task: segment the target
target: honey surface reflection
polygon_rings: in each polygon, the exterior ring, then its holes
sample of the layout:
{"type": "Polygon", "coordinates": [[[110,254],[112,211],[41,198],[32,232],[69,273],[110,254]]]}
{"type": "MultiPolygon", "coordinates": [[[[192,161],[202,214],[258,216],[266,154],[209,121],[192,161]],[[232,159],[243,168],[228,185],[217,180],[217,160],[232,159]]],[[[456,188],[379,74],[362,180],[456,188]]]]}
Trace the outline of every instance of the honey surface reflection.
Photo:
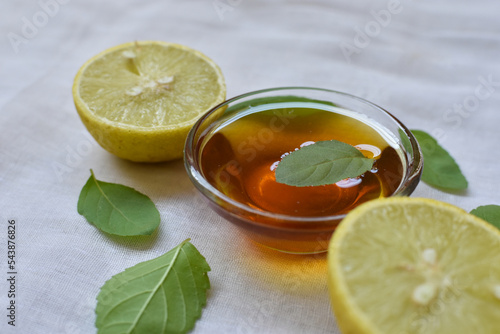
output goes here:
{"type": "Polygon", "coordinates": [[[313,217],[338,215],[346,213],[362,203],[375,198],[390,196],[397,188],[402,180],[404,167],[400,155],[384,138],[378,131],[368,124],[348,115],[320,109],[302,108],[283,108],[248,114],[219,128],[206,142],[202,150],[201,161],[202,171],[209,182],[228,197],[258,210],[298,217],[313,217]],[[331,185],[308,187],[295,187],[276,182],[274,170],[283,156],[314,142],[334,139],[357,147],[367,157],[376,159],[373,169],[356,178],[344,180],[331,185]]]}

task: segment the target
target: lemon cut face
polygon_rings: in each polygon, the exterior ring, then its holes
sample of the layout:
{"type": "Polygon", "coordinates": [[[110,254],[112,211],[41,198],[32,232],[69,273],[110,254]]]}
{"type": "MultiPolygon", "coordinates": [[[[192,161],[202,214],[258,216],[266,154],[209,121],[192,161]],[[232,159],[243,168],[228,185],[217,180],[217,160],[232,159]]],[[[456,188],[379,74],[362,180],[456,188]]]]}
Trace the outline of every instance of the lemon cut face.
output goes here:
{"type": "Polygon", "coordinates": [[[371,201],[352,211],[343,221],[335,232],[329,247],[328,261],[329,269],[329,288],[335,315],[342,333],[412,334],[499,333],[500,329],[500,230],[452,205],[428,199],[392,198],[371,201]]]}
{"type": "Polygon", "coordinates": [[[142,41],[123,44],[106,50],[86,62],[79,71],[74,79],[73,94],[76,108],[85,126],[103,148],[120,157],[135,161],[153,162],[171,160],[181,157],[186,136],[190,128],[202,114],[225,100],[226,90],[223,76],[218,66],[202,53],[181,45],[171,43],[151,41],[142,41]]]}

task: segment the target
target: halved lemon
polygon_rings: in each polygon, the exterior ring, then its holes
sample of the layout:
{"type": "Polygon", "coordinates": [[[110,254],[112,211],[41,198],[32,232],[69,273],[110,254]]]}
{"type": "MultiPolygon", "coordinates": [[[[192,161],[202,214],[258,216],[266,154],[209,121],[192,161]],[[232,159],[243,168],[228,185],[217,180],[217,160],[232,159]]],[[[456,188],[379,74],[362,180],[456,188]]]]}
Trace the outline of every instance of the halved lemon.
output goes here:
{"type": "Polygon", "coordinates": [[[342,333],[365,334],[449,334],[468,333],[494,334],[500,332],[500,230],[454,206],[434,200],[398,197],[371,201],[357,208],[347,215],[335,232],[329,247],[328,257],[330,294],[335,315],[342,333]]]}
{"type": "Polygon", "coordinates": [[[211,108],[225,100],[226,88],[221,70],[211,59],[199,52],[185,46],[172,43],[153,41],[143,41],[123,44],[106,50],[87,61],[79,70],[74,80],[73,95],[76,108],[84,124],[99,144],[108,151],[122,158],[143,162],[156,162],[176,159],[182,157],[184,143],[189,130],[199,117],[211,108]]]}

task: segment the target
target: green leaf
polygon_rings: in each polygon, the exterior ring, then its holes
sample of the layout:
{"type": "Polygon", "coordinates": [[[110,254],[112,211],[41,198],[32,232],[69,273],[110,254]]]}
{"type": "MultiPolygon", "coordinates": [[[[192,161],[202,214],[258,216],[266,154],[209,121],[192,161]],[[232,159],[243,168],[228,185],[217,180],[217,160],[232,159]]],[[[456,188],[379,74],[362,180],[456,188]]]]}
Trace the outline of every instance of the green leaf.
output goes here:
{"type": "Polygon", "coordinates": [[[398,134],[399,132],[401,142],[404,148],[408,153],[413,154],[413,150],[412,145],[406,134],[403,130],[399,129],[398,130],[398,134]]]}
{"type": "Polygon", "coordinates": [[[488,222],[494,226],[500,229],[500,206],[498,205],[487,205],[483,206],[480,206],[475,209],[473,209],[470,213],[488,222]]]}
{"type": "Polygon", "coordinates": [[[315,186],[332,184],[347,178],[356,177],[371,169],[375,160],[365,157],[361,152],[351,145],[335,140],[328,141],[320,141],[295,151],[284,157],[276,169],[275,173],[277,182],[293,186],[315,186]]]}
{"type": "Polygon", "coordinates": [[[78,202],[78,212],[82,215],[91,223],[101,230],[108,233],[123,236],[150,235],[158,226],[160,222],[160,215],[153,202],[145,195],[137,191],[132,188],[117,184],[104,182],[97,180],[91,169],[91,175],[87,182],[82,189],[78,202]]]}
{"type": "Polygon", "coordinates": [[[96,315],[96,325],[99,334],[148,333],[160,334],[165,333],[185,333],[194,327],[195,322],[201,315],[202,308],[206,303],[206,290],[210,288],[210,284],[207,272],[211,270],[205,259],[188,240],[183,242],[168,252],[154,259],[140,263],[114,276],[103,285],[97,298],[96,315]]]}
{"type": "Polygon", "coordinates": [[[435,139],[426,132],[418,130],[411,130],[419,143],[422,151],[424,162],[424,166],[422,176],[422,180],[428,184],[435,187],[453,190],[460,190],[468,188],[468,182],[455,161],[447,151],[439,145],[435,139]]]}

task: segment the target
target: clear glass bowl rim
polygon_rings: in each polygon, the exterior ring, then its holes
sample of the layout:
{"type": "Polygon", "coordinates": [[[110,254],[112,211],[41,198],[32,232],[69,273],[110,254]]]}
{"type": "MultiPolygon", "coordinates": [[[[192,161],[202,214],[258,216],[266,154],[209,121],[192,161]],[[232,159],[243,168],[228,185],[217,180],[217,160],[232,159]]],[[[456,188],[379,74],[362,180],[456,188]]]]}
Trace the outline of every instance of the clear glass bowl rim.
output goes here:
{"type": "MultiPolygon", "coordinates": [[[[411,144],[413,153],[413,163],[407,166],[407,173],[398,188],[389,197],[401,195],[411,183],[409,181],[421,172],[423,165],[423,157],[418,142],[409,129],[400,121],[385,109],[367,100],[348,93],[322,88],[295,86],[262,89],[242,94],[229,99],[212,108],[203,115],[193,126],[189,132],[186,140],[184,152],[184,165],[191,180],[199,191],[211,201],[229,214],[239,216],[234,212],[229,211],[207,195],[207,193],[213,196],[218,200],[244,211],[254,215],[276,220],[283,220],[288,224],[292,222],[302,223],[307,222],[313,222],[317,223],[334,221],[343,219],[347,214],[324,216],[293,216],[269,212],[256,209],[232,199],[221,192],[209,183],[204,177],[199,168],[197,152],[194,151],[197,145],[194,141],[197,131],[202,123],[214,112],[224,106],[247,97],[270,92],[277,92],[286,90],[303,91],[320,91],[344,96],[350,99],[354,99],[380,111],[393,120],[401,129],[404,132],[411,144]]],[[[254,224],[268,226],[267,224],[262,224],[256,221],[250,221],[254,224]]]]}

